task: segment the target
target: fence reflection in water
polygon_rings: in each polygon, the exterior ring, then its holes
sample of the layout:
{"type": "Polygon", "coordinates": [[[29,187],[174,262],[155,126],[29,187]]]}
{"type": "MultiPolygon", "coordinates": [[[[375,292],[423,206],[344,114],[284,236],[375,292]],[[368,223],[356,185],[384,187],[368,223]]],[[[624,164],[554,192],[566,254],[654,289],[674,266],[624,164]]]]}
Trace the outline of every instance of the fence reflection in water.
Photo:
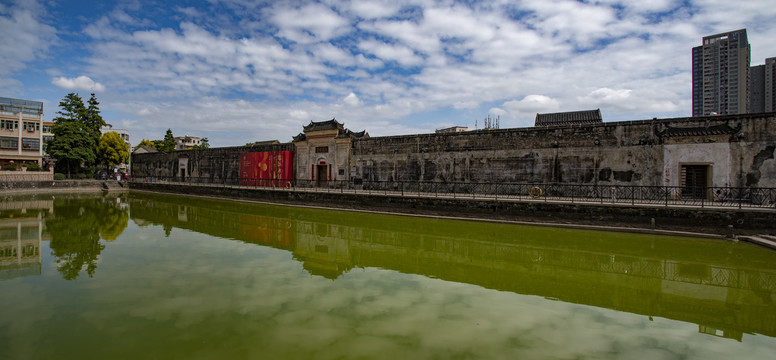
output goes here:
{"type": "Polygon", "coordinates": [[[256,179],[244,178],[224,179],[205,177],[146,177],[132,179],[133,182],[158,182],[239,187],[255,187],[280,190],[380,194],[406,196],[466,198],[479,199],[505,199],[539,201],[562,201],[569,202],[627,204],[635,205],[640,204],[671,206],[715,206],[745,208],[776,208],[776,188],[645,186],[617,185],[599,185],[520,183],[435,182],[431,181],[392,181],[344,180],[331,181],[292,179],[256,179]]]}

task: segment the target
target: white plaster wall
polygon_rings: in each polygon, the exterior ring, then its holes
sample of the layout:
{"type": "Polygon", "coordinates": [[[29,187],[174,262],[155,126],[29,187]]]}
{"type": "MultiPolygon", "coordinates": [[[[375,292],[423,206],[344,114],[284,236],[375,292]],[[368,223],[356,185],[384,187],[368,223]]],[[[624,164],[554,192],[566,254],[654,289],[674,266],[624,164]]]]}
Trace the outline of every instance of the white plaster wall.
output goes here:
{"type": "Polygon", "coordinates": [[[671,186],[680,186],[681,168],[681,164],[704,164],[711,165],[712,177],[712,186],[726,186],[731,185],[731,152],[729,143],[704,143],[700,144],[672,144],[664,145],[664,166],[663,171],[664,185],[671,186]]]}

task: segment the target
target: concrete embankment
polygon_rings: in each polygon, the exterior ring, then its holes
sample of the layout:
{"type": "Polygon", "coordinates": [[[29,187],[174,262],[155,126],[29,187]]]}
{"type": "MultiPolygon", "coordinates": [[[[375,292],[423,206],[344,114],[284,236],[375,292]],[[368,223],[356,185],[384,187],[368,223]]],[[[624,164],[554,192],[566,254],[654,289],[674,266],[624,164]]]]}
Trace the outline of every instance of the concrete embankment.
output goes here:
{"type": "Polygon", "coordinates": [[[49,180],[47,181],[30,181],[8,182],[0,182],[0,194],[38,193],[45,192],[80,192],[103,191],[129,191],[128,183],[124,183],[113,180],[49,180]]]}
{"type": "Polygon", "coordinates": [[[321,207],[325,208],[383,212],[452,218],[460,218],[523,224],[590,228],[596,229],[698,235],[702,234],[731,237],[744,234],[767,234],[775,232],[776,212],[772,209],[742,209],[645,206],[638,206],[615,204],[589,204],[527,200],[519,201],[499,199],[473,199],[445,197],[425,197],[390,194],[303,191],[237,187],[193,186],[168,183],[130,183],[130,189],[135,190],[235,199],[284,204],[321,207]]]}

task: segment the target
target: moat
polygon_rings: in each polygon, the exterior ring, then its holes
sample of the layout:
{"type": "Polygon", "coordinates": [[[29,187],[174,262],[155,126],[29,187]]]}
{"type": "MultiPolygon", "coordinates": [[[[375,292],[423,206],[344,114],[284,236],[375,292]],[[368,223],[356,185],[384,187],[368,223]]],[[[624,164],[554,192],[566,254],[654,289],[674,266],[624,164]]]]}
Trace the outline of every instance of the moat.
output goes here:
{"type": "Polygon", "coordinates": [[[749,244],[722,240],[511,225],[333,211],[132,192],[123,194],[5,196],[0,207],[0,358],[496,358],[592,358],[689,359],[770,358],[776,349],[776,252],[749,244]]]}

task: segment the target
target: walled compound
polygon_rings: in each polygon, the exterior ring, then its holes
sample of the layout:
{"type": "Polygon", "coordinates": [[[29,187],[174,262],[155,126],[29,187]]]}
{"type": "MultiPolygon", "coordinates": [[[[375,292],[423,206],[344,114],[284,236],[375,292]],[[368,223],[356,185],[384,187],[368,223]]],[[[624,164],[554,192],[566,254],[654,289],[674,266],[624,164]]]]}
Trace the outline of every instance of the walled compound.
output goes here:
{"type": "Polygon", "coordinates": [[[352,184],[369,181],[398,182],[547,183],[603,185],[657,186],[776,187],[776,113],[733,115],[575,124],[561,123],[528,128],[490,129],[449,133],[437,133],[380,137],[371,137],[365,132],[352,132],[335,120],[312,122],[288,143],[259,143],[247,146],[132,154],[133,178],[168,178],[215,183],[240,183],[240,154],[255,152],[293,151],[293,178],[282,184],[295,184],[302,181],[317,186],[330,186],[331,181],[348,181],[352,184]]]}

